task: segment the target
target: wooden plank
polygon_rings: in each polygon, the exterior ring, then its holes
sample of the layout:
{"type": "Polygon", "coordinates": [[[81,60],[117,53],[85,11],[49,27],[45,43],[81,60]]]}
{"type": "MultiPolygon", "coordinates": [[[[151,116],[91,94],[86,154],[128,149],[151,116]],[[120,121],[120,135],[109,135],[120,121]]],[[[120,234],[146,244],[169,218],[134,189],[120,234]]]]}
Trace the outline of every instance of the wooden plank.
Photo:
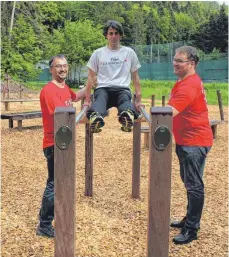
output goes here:
{"type": "Polygon", "coordinates": [[[75,234],[76,200],[76,188],[75,181],[76,177],[75,166],[76,153],[75,144],[75,108],[71,107],[59,107],[55,109],[54,129],[54,133],[55,137],[59,128],[63,126],[68,126],[72,133],[72,139],[71,143],[67,149],[63,150],[60,149],[55,142],[54,151],[54,186],[55,196],[54,200],[55,232],[55,237],[54,241],[55,247],[54,257],[75,257],[75,234]]]}
{"type": "Polygon", "coordinates": [[[28,102],[41,101],[38,99],[2,99],[1,102],[3,103],[18,102],[28,102]]]}
{"type": "Polygon", "coordinates": [[[93,195],[93,133],[92,133],[90,128],[90,124],[88,123],[89,124],[85,124],[85,196],[89,196],[92,197],[93,195]]]}
{"type": "Polygon", "coordinates": [[[42,117],[42,112],[40,111],[35,111],[31,112],[27,112],[19,113],[1,114],[1,119],[7,119],[12,118],[13,120],[17,120],[30,119],[42,117]]]}
{"type": "Polygon", "coordinates": [[[147,257],[168,257],[169,247],[169,234],[170,212],[171,184],[171,175],[172,153],[172,109],[168,107],[152,107],[151,110],[150,142],[149,185],[149,189],[148,222],[148,227],[147,250],[147,257]],[[171,135],[169,144],[165,150],[161,151],[157,150],[155,146],[154,139],[154,133],[157,128],[162,125],[165,126],[169,129],[171,135]]]}

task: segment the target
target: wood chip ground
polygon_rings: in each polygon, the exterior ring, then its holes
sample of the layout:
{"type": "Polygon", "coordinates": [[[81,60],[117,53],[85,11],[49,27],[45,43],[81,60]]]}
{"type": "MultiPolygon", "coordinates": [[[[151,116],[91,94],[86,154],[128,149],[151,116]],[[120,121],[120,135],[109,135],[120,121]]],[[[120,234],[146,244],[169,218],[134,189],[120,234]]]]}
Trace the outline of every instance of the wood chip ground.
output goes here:
{"type": "MultiPolygon", "coordinates": [[[[148,165],[149,161],[148,150],[142,147],[141,158],[141,181],[140,200],[131,200],[132,137],[132,133],[125,133],[120,130],[120,125],[117,120],[117,112],[114,107],[105,119],[106,125],[101,133],[94,135],[94,197],[90,198],[84,196],[84,125],[77,126],[77,138],[76,143],[77,149],[76,158],[77,174],[76,178],[77,188],[76,211],[76,257],[146,257],[146,251],[148,194],[148,165]]],[[[54,240],[36,236],[35,232],[38,221],[38,214],[47,176],[46,162],[42,150],[42,142],[43,132],[41,119],[24,120],[22,132],[15,129],[9,129],[7,120],[1,121],[1,238],[1,257],[49,257],[54,256],[54,240]]],[[[177,246],[172,243],[172,237],[178,233],[178,229],[170,229],[170,242],[169,257],[228,257],[228,125],[226,123],[218,127],[218,137],[208,156],[204,174],[206,198],[198,240],[184,246],[177,246]]],[[[184,187],[179,176],[178,160],[175,154],[173,145],[171,219],[178,219],[184,216],[186,208],[186,200],[184,187]]],[[[11,103],[9,113],[35,110],[40,110],[39,102],[35,103],[11,103]]],[[[219,119],[219,111],[218,106],[209,106],[210,119],[219,119]]],[[[226,106],[225,109],[225,119],[228,119],[226,106]]],[[[39,95],[31,95],[30,98],[35,98],[39,95]]],[[[75,104],[79,112],[79,103],[75,104]]],[[[4,109],[2,103],[2,113],[6,113],[4,109]]]]}

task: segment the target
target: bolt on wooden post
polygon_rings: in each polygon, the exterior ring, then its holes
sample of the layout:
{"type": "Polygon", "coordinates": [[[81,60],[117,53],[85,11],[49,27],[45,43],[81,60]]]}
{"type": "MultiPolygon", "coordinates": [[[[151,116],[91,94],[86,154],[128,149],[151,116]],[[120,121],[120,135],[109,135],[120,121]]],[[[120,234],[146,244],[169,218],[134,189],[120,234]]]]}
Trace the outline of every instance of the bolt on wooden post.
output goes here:
{"type": "Polygon", "coordinates": [[[54,242],[55,246],[54,255],[56,257],[75,257],[75,224],[76,208],[75,203],[76,199],[75,170],[75,160],[76,156],[75,139],[75,107],[57,107],[54,116],[54,135],[55,139],[54,152],[54,190],[55,194],[54,201],[55,230],[55,237],[54,242]]]}
{"type": "Polygon", "coordinates": [[[149,173],[149,186],[148,203],[149,201],[148,210],[148,227],[147,250],[147,257],[168,257],[169,245],[169,234],[170,212],[171,184],[172,147],[172,107],[152,107],[150,112],[151,116],[150,130],[150,134],[149,173]]]}

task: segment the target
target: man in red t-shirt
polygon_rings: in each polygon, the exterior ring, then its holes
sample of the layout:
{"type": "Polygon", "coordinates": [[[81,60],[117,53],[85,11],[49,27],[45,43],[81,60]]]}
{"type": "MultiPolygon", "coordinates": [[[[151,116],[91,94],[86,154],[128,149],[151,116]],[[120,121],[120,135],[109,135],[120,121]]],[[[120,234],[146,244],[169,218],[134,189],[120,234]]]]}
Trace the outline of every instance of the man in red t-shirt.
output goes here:
{"type": "Polygon", "coordinates": [[[43,147],[44,154],[47,160],[48,172],[48,177],[46,187],[43,195],[42,202],[39,214],[39,223],[37,227],[36,234],[41,236],[54,237],[54,229],[52,225],[52,222],[54,218],[54,113],[56,107],[65,107],[72,106],[72,101],[78,101],[84,98],[85,94],[85,89],[82,89],[76,93],[75,93],[66,85],[65,81],[68,71],[68,66],[67,61],[64,55],[60,54],[60,55],[53,56],[49,62],[50,70],[52,74],[52,81],[46,84],[41,91],[40,96],[40,102],[42,113],[42,117],[44,130],[43,147]]]}
{"type": "Polygon", "coordinates": [[[184,46],[177,49],[173,60],[174,72],[177,76],[178,80],[173,87],[168,104],[173,108],[173,132],[176,144],[176,153],[178,157],[180,166],[180,175],[187,191],[187,212],[184,218],[180,221],[175,221],[171,222],[171,227],[181,228],[180,234],[179,234],[173,238],[173,242],[177,244],[186,244],[197,238],[197,233],[200,228],[200,223],[204,202],[204,191],[203,174],[206,157],[213,143],[213,136],[210,125],[206,100],[203,84],[200,78],[195,71],[199,60],[196,48],[189,46],[184,46]]]}

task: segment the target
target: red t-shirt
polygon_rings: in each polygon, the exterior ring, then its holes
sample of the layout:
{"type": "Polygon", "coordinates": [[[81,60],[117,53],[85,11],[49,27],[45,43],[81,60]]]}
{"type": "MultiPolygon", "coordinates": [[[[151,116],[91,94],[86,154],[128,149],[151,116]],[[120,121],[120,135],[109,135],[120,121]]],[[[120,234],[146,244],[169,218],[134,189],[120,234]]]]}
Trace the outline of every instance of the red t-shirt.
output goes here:
{"type": "Polygon", "coordinates": [[[49,83],[45,85],[41,91],[40,96],[40,103],[42,114],[43,127],[44,129],[43,148],[45,148],[54,145],[54,116],[55,108],[58,107],[67,107],[72,106],[72,100],[76,99],[76,94],[65,84],[64,88],[61,88],[56,85],[52,82],[49,82],[49,83]]]}
{"type": "Polygon", "coordinates": [[[200,78],[197,74],[193,74],[181,81],[176,82],[171,92],[171,95],[168,104],[170,105],[179,111],[179,114],[173,118],[173,131],[176,143],[180,145],[189,146],[212,146],[213,142],[213,136],[210,125],[208,116],[208,112],[205,94],[203,84],[200,78]]]}

